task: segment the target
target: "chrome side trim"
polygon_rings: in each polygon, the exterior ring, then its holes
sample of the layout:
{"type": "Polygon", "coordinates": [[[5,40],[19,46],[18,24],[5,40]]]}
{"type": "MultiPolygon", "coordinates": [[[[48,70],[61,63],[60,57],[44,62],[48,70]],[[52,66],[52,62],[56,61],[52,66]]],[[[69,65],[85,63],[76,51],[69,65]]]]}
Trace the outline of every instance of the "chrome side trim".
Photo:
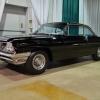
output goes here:
{"type": "Polygon", "coordinates": [[[13,61],[11,59],[3,57],[0,57],[0,59],[6,60],[9,61],[13,61]]]}
{"type": "Polygon", "coordinates": [[[27,60],[29,56],[31,53],[31,52],[24,53],[16,54],[8,54],[1,52],[0,53],[0,59],[12,64],[17,65],[24,64],[27,60]]]}

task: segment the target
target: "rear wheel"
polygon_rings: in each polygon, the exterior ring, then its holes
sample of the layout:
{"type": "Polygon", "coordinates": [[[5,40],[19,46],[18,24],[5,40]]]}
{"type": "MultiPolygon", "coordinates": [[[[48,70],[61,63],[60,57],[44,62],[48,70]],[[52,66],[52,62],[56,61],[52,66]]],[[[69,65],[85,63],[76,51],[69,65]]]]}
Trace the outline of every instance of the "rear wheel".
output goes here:
{"type": "Polygon", "coordinates": [[[100,47],[99,47],[96,53],[92,55],[92,57],[95,61],[99,61],[100,59],[100,47]]]}
{"type": "Polygon", "coordinates": [[[49,63],[47,53],[43,51],[35,51],[37,52],[33,52],[28,59],[26,63],[26,67],[28,72],[31,74],[39,74],[43,73],[46,69],[48,65],[48,61],[49,63]]]}

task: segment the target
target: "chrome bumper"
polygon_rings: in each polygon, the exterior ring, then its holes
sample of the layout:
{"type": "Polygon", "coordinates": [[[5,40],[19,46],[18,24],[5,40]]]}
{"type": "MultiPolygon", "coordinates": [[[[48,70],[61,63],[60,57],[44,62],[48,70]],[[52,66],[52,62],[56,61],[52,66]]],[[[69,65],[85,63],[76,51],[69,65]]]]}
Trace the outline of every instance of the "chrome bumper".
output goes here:
{"type": "Polygon", "coordinates": [[[7,62],[15,65],[19,65],[24,64],[27,60],[30,54],[30,52],[17,54],[8,54],[1,52],[0,53],[0,59],[7,62]]]}

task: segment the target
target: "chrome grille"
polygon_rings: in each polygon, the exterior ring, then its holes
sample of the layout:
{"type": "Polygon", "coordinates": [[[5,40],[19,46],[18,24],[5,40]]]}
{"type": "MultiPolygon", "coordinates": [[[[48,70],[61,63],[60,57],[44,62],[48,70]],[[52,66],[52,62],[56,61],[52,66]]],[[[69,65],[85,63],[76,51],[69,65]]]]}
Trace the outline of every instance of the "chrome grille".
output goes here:
{"type": "Polygon", "coordinates": [[[8,42],[0,42],[0,51],[2,51],[5,47],[7,43],[8,42]]]}

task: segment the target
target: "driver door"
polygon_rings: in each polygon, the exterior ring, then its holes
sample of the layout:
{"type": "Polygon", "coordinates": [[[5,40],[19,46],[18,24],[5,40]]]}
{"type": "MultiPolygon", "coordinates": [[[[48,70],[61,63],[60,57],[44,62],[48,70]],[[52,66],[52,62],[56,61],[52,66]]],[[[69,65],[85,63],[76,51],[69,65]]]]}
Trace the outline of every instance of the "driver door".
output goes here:
{"type": "Polygon", "coordinates": [[[87,53],[88,49],[88,41],[87,37],[86,37],[83,35],[84,31],[83,32],[84,26],[78,25],[69,25],[68,29],[66,30],[66,34],[64,38],[64,43],[65,47],[64,54],[64,58],[70,58],[83,56],[88,54],[88,51],[87,53]]]}

